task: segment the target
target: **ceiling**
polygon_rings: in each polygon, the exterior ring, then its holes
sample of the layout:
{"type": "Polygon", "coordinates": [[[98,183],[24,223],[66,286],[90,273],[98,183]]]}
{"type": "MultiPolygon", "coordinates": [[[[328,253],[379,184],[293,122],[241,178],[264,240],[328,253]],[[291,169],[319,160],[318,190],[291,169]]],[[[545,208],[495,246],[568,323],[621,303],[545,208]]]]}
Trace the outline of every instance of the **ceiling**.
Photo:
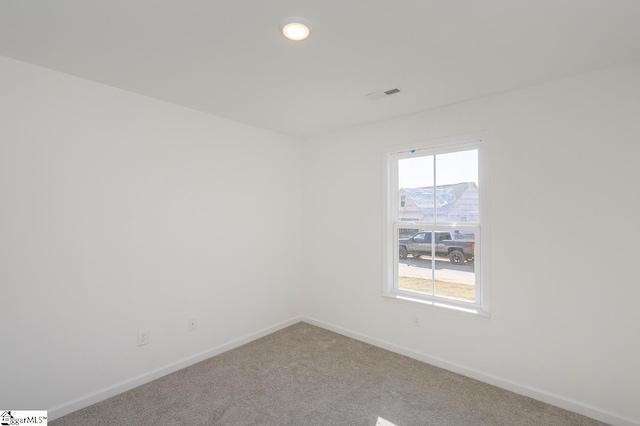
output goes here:
{"type": "Polygon", "coordinates": [[[376,121],[545,82],[640,59],[640,0],[207,0],[1,0],[0,5],[0,55],[13,58],[280,133],[303,138],[369,122],[376,121]],[[288,41],[278,32],[279,21],[290,16],[303,16],[314,24],[310,38],[301,42],[288,41]],[[397,88],[402,92],[375,101],[365,97],[367,93],[397,88]]]}

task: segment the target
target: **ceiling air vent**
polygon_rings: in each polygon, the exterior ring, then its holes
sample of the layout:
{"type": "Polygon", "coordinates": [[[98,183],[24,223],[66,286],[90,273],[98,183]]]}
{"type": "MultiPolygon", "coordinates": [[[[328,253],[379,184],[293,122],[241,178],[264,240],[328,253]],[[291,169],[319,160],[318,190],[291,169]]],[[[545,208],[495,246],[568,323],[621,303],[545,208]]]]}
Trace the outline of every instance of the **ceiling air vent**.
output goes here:
{"type": "Polygon", "coordinates": [[[397,93],[400,93],[400,89],[396,88],[392,89],[391,89],[384,91],[379,91],[370,93],[365,95],[368,98],[372,100],[376,100],[390,96],[397,93]]]}

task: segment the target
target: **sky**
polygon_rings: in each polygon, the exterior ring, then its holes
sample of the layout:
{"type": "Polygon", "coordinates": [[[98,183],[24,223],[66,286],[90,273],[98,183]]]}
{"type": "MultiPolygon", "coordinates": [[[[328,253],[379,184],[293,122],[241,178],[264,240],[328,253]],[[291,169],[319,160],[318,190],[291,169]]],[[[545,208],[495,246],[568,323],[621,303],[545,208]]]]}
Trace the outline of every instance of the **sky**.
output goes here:
{"type": "MultiPolygon", "coordinates": [[[[463,182],[474,182],[478,185],[478,150],[470,150],[436,155],[436,160],[437,176],[436,174],[437,185],[452,184],[463,182]]],[[[399,160],[398,166],[399,176],[399,188],[411,188],[433,186],[434,182],[433,169],[434,155],[429,155],[403,159],[399,160]]]]}

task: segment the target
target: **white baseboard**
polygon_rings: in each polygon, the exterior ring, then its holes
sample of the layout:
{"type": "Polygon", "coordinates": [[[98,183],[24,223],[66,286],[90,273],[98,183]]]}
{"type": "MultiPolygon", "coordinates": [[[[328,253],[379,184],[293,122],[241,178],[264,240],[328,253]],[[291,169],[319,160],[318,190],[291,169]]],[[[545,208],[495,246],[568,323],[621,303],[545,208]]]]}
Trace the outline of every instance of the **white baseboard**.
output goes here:
{"type": "Polygon", "coordinates": [[[99,390],[52,408],[48,409],[48,419],[51,421],[73,412],[149,382],[209,358],[243,345],[277,331],[304,320],[300,317],[295,317],[223,344],[167,365],[142,374],[99,390]]]}
{"type": "Polygon", "coordinates": [[[607,423],[618,426],[640,426],[640,420],[630,418],[575,400],[508,380],[494,375],[470,368],[419,352],[357,332],[322,321],[302,316],[301,320],[308,323],[369,344],[457,373],[534,399],[607,423]]]}

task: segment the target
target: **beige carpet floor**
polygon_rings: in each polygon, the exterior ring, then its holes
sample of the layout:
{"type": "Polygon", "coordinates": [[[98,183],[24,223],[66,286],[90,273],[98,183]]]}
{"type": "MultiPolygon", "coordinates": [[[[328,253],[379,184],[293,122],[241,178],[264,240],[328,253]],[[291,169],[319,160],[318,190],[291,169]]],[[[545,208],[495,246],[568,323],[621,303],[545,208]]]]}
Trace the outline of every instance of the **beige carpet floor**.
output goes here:
{"type": "Polygon", "coordinates": [[[90,425],[351,425],[375,426],[379,424],[403,426],[416,425],[554,425],[603,425],[598,421],[378,348],[305,323],[299,323],[220,355],[209,359],[51,422],[53,426],[90,425]]]}

